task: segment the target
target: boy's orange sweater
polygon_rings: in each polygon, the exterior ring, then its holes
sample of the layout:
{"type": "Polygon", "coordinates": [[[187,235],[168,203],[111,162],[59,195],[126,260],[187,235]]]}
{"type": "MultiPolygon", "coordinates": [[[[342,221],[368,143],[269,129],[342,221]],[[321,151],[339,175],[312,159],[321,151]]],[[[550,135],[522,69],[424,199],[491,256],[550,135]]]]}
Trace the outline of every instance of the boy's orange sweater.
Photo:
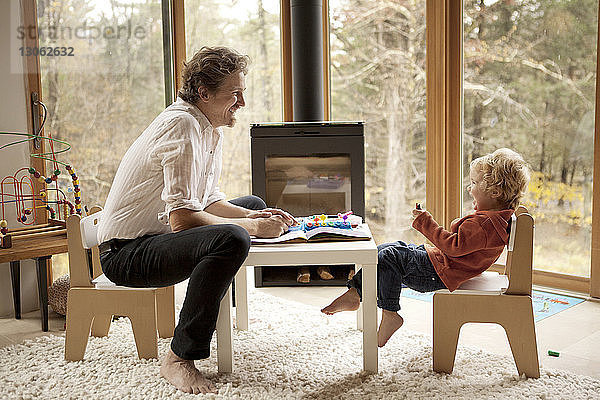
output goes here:
{"type": "Polygon", "coordinates": [[[477,211],[460,219],[453,221],[449,232],[440,226],[427,211],[421,213],[413,222],[413,227],[419,231],[436,246],[425,245],[429,257],[438,275],[449,290],[454,291],[464,282],[488,269],[499,257],[508,241],[508,223],[514,211],[510,209],[498,211],[477,211]]]}

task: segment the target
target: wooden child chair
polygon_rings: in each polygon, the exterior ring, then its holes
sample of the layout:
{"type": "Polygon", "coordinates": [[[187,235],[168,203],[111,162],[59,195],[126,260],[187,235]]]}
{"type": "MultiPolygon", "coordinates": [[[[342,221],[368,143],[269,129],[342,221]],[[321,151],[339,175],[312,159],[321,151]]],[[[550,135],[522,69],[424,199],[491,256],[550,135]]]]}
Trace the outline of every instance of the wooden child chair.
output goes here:
{"type": "Polygon", "coordinates": [[[139,358],[157,358],[157,330],[161,338],[173,337],[175,322],[174,299],[174,287],[156,288],[134,288],[118,286],[108,280],[102,273],[99,257],[97,231],[102,212],[99,207],[93,207],[90,215],[82,218],[78,215],[71,215],[67,220],[67,228],[70,282],[67,305],[65,351],[65,360],[74,361],[83,359],[91,328],[91,336],[102,337],[108,334],[113,315],[127,316],[131,322],[139,358]],[[90,258],[86,249],[90,250],[90,258]]]}
{"type": "Polygon", "coordinates": [[[453,292],[446,290],[435,292],[433,299],[433,369],[437,372],[452,373],[460,329],[463,324],[471,322],[500,324],[506,332],[519,375],[523,374],[531,378],[540,378],[539,365],[531,294],[532,290],[532,268],[534,221],[525,207],[519,205],[511,222],[506,264],[503,274],[487,272],[466,282],[453,292]]]}

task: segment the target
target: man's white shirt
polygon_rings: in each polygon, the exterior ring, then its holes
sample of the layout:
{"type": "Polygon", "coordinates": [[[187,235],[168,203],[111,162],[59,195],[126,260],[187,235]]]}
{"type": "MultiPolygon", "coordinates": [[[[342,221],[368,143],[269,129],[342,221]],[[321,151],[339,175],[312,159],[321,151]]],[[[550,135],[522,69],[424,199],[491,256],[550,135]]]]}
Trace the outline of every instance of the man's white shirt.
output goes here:
{"type": "Polygon", "coordinates": [[[168,219],[171,211],[183,208],[196,211],[204,210],[208,205],[227,197],[217,188],[222,166],[222,132],[220,128],[214,129],[204,114],[195,106],[179,98],[175,102],[158,115],[135,141],[125,154],[118,168],[104,208],[104,214],[98,230],[98,239],[100,243],[116,238],[123,239],[131,239],[145,235],[166,233],[171,232],[168,219]]]}

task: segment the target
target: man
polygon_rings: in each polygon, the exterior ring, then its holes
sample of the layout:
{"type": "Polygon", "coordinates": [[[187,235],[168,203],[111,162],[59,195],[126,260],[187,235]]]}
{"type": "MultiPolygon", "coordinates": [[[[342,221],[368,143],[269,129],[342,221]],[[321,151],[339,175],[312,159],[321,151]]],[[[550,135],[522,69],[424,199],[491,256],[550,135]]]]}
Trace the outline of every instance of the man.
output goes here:
{"type": "Polygon", "coordinates": [[[244,95],[248,58],[224,47],[203,47],[185,66],[182,74],[183,82],[178,99],[155,119],[128,149],[119,167],[105,205],[103,219],[99,229],[102,268],[106,276],[118,285],[137,287],[158,287],[172,285],[189,278],[187,291],[170,349],[161,366],[161,375],[180,390],[190,393],[215,392],[215,386],[195,367],[193,359],[209,358],[211,338],[215,329],[220,302],[248,253],[251,235],[262,237],[277,237],[295,222],[292,216],[282,210],[267,208],[262,200],[254,196],[248,196],[228,202],[218,188],[222,155],[222,127],[235,125],[235,111],[245,106],[244,95]]]}

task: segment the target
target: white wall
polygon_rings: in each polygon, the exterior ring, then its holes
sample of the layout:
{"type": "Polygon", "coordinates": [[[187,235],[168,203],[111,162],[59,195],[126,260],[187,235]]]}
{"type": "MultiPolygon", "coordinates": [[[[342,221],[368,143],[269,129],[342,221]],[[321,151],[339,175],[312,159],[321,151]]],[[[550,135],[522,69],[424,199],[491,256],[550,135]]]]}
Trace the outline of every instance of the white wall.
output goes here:
{"type": "MultiPolygon", "coordinates": [[[[16,33],[17,26],[21,25],[19,11],[19,0],[0,0],[0,53],[6,58],[0,65],[0,131],[19,132],[27,132],[27,115],[25,85],[25,78],[23,74],[23,61],[17,49],[21,46],[16,33]]],[[[21,263],[21,306],[22,312],[27,312],[38,308],[37,281],[34,261],[28,260],[21,263]]],[[[27,142],[0,150],[0,180],[6,176],[12,175],[20,168],[29,166],[29,151],[27,142]]],[[[9,264],[0,264],[0,316],[9,316],[14,314],[9,264]]],[[[5,207],[7,220],[10,227],[18,227],[13,206],[5,207]]],[[[23,137],[0,135],[0,146],[23,137]]],[[[0,210],[0,220],[2,215],[0,210]]]]}

